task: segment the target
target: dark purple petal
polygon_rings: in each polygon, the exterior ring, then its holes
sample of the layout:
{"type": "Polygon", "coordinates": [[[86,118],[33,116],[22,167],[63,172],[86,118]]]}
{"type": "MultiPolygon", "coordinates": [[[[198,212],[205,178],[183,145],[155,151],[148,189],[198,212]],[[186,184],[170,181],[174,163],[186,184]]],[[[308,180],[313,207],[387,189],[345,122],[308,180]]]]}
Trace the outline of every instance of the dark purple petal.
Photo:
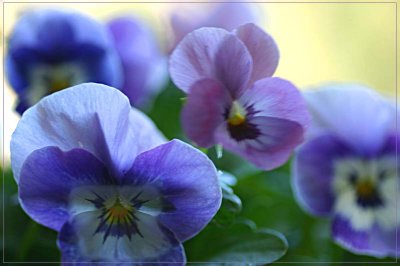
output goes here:
{"type": "Polygon", "coordinates": [[[207,78],[216,78],[215,61],[215,56],[220,47],[221,43],[226,36],[231,34],[225,30],[216,28],[200,28],[187,35],[178,45],[171,55],[169,69],[172,80],[178,87],[180,89],[187,93],[193,84],[199,80],[207,78]]]}
{"type": "Polygon", "coordinates": [[[358,151],[366,155],[373,155],[381,149],[392,126],[395,119],[395,113],[391,105],[378,94],[372,90],[366,87],[354,84],[335,84],[324,86],[317,90],[304,93],[308,106],[313,118],[313,127],[311,133],[313,135],[323,132],[331,132],[338,135],[352,146],[358,151]]]}
{"type": "Polygon", "coordinates": [[[248,123],[252,125],[244,130],[255,130],[255,132],[243,132],[243,138],[239,140],[233,136],[229,129],[227,123],[223,124],[218,128],[216,136],[216,142],[225,148],[245,158],[260,168],[268,170],[278,167],[287,161],[293,149],[302,141],[303,137],[304,131],[301,125],[293,121],[271,117],[258,116],[249,119],[248,123]]]}
{"type": "Polygon", "coordinates": [[[166,80],[166,61],[159,48],[155,37],[151,30],[138,20],[133,17],[119,17],[109,22],[108,27],[113,37],[115,45],[122,63],[124,75],[124,81],[122,90],[128,97],[132,105],[144,107],[149,103],[151,97],[155,95],[162,87],[166,80]]]}
{"type": "Polygon", "coordinates": [[[168,210],[160,214],[160,221],[175,234],[178,239],[182,241],[192,237],[205,227],[215,214],[219,208],[221,203],[221,189],[218,183],[217,173],[214,165],[204,154],[189,145],[177,140],[173,140],[152,150],[142,153],[137,157],[131,170],[127,173],[125,182],[138,185],[143,184],[153,184],[159,188],[163,198],[174,206],[174,210],[168,210]]]}
{"type": "Polygon", "coordinates": [[[198,145],[204,147],[209,147],[215,144],[214,136],[216,128],[224,121],[224,114],[226,106],[229,106],[230,98],[222,84],[214,80],[209,79],[205,79],[197,82],[193,85],[188,95],[186,103],[182,111],[182,127],[187,136],[198,145]]]}
{"type": "Polygon", "coordinates": [[[68,204],[70,192],[75,188],[80,186],[102,184],[109,184],[114,181],[109,177],[106,167],[95,157],[87,151],[80,149],[74,149],[67,152],[62,152],[58,147],[47,147],[32,152],[26,160],[22,168],[19,183],[19,196],[24,209],[32,219],[41,224],[56,230],[60,230],[62,226],[68,218],[68,204]]]}
{"type": "Polygon", "coordinates": [[[43,99],[36,105],[25,112],[12,136],[11,145],[11,161],[15,179],[18,181],[21,167],[26,158],[32,151],[48,146],[56,146],[63,150],[68,150],[76,148],[81,148],[90,152],[105,163],[110,170],[117,176],[126,171],[131,167],[137,153],[153,147],[163,141],[163,137],[148,118],[132,109],[126,96],[116,89],[101,84],[85,83],[53,94],[43,99]],[[146,139],[139,139],[135,137],[146,127],[146,139]],[[112,112],[109,111],[112,106],[112,112]]]}
{"type": "Polygon", "coordinates": [[[239,101],[245,106],[250,106],[256,112],[258,116],[276,117],[277,118],[289,120],[296,122],[302,126],[304,130],[310,125],[310,115],[307,109],[306,103],[298,89],[290,82],[286,80],[278,78],[265,78],[254,83],[253,87],[245,92],[239,101]]]}
{"type": "Polygon", "coordinates": [[[347,156],[352,153],[347,145],[334,135],[323,135],[304,144],[300,148],[296,153],[292,166],[292,187],[296,197],[301,206],[309,212],[318,215],[331,215],[334,199],[332,184],[334,160],[347,156]]]}
{"type": "Polygon", "coordinates": [[[394,256],[397,252],[397,255],[399,251],[395,252],[396,248],[396,229],[392,230],[389,232],[383,233],[382,229],[380,229],[375,226],[369,230],[362,231],[356,230],[352,227],[350,221],[345,218],[341,216],[335,216],[332,226],[332,234],[335,241],[340,245],[354,253],[359,254],[369,255],[377,257],[384,257],[389,255],[394,256]]]}
{"type": "Polygon", "coordinates": [[[251,55],[242,41],[236,36],[232,34],[227,34],[221,42],[218,50],[215,56],[215,66],[216,76],[221,83],[225,85],[225,86],[234,98],[239,98],[240,96],[247,87],[253,68],[253,61],[251,55]]]}
{"type": "Polygon", "coordinates": [[[277,46],[275,42],[271,36],[266,33],[260,28],[254,24],[250,23],[241,26],[234,31],[239,38],[245,45],[247,49],[250,53],[253,61],[253,68],[251,76],[249,83],[250,87],[255,82],[263,78],[272,76],[276,69],[278,65],[279,57],[279,51],[277,46]]]}
{"type": "Polygon", "coordinates": [[[400,135],[396,134],[389,134],[386,139],[385,143],[384,143],[380,153],[381,156],[389,155],[396,156],[397,150],[397,143],[400,143],[400,135]]]}

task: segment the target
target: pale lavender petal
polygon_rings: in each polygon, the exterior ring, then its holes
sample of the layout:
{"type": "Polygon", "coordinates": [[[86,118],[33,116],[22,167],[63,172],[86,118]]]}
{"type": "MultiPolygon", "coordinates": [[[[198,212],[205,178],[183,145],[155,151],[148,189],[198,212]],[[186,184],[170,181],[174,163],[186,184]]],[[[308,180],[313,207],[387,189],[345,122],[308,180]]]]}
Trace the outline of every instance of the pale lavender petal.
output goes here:
{"type": "Polygon", "coordinates": [[[131,107],[127,98],[120,91],[104,85],[92,83],[85,83],[53,94],[44,98],[37,104],[24,113],[12,136],[11,143],[11,161],[15,179],[18,181],[21,167],[26,158],[32,151],[48,146],[56,146],[65,151],[75,148],[81,148],[88,151],[117,171],[129,170],[136,155],[136,140],[131,137],[132,130],[128,119],[131,107]],[[113,111],[109,112],[112,106],[113,111]]]}
{"type": "Polygon", "coordinates": [[[310,125],[310,115],[308,111],[306,103],[298,89],[290,82],[286,80],[278,78],[266,78],[256,82],[253,87],[246,91],[240,99],[240,102],[245,106],[251,106],[254,110],[260,116],[276,117],[277,118],[290,120],[299,123],[305,129],[310,125]]]}
{"type": "Polygon", "coordinates": [[[130,100],[131,104],[137,107],[146,107],[149,103],[151,99],[163,86],[166,82],[167,67],[165,58],[157,44],[157,41],[153,32],[137,19],[133,17],[125,16],[127,17],[119,17],[110,21],[107,25],[113,37],[115,45],[122,63],[124,75],[124,80],[122,90],[130,100]]]}
{"type": "Polygon", "coordinates": [[[125,183],[141,184],[146,183],[150,183],[158,186],[163,198],[174,206],[173,210],[169,210],[161,213],[159,217],[161,222],[170,230],[175,234],[179,241],[183,241],[192,237],[205,227],[215,214],[219,208],[221,203],[221,189],[218,182],[217,172],[212,162],[201,152],[195,149],[189,145],[177,140],[173,140],[152,150],[140,154],[136,159],[132,168],[127,174],[125,178],[125,183]]]}
{"type": "Polygon", "coordinates": [[[230,98],[222,84],[214,80],[208,79],[204,79],[195,83],[192,87],[187,98],[187,101],[182,111],[182,126],[186,135],[198,145],[204,147],[209,147],[216,143],[214,137],[216,128],[222,123],[224,122],[224,114],[226,106],[229,106],[230,98]]]}
{"type": "Polygon", "coordinates": [[[354,229],[351,225],[350,221],[345,218],[341,216],[335,216],[332,226],[332,234],[335,241],[340,245],[354,253],[373,256],[381,258],[390,255],[395,255],[396,245],[396,235],[398,236],[394,230],[383,235],[381,229],[374,227],[369,230],[361,231],[354,229]],[[391,249],[387,247],[390,245],[391,249]],[[391,242],[386,242],[389,240],[391,242]]]}
{"type": "Polygon", "coordinates": [[[225,86],[234,98],[239,98],[240,96],[247,87],[253,68],[253,61],[251,56],[245,45],[243,43],[238,37],[232,34],[228,34],[223,39],[215,56],[215,66],[216,76],[221,83],[225,85],[225,86]]]}
{"type": "Polygon", "coordinates": [[[334,160],[351,154],[351,150],[338,138],[332,135],[324,135],[310,141],[301,146],[296,153],[292,166],[292,188],[297,199],[301,206],[310,213],[317,215],[331,215],[334,201],[334,195],[332,190],[333,168],[334,160]]]}
{"type": "Polygon", "coordinates": [[[294,148],[302,142],[304,131],[300,124],[292,121],[273,117],[267,117],[259,116],[247,121],[256,127],[259,132],[257,137],[254,139],[246,139],[239,141],[235,140],[230,134],[226,123],[221,125],[217,130],[216,137],[216,142],[221,145],[226,149],[231,151],[243,157],[262,169],[270,170],[279,166],[286,162],[294,148]]]}
{"type": "Polygon", "coordinates": [[[329,131],[339,135],[347,142],[360,152],[369,155],[373,154],[382,148],[387,135],[392,126],[395,114],[389,104],[380,95],[368,88],[360,85],[350,84],[326,85],[317,90],[304,93],[308,106],[313,118],[314,125],[311,132],[311,136],[325,131],[329,131]]]}
{"type": "Polygon", "coordinates": [[[165,137],[156,126],[152,120],[146,115],[142,112],[132,107],[129,115],[130,125],[132,127],[133,135],[129,136],[138,140],[136,145],[138,154],[151,149],[167,142],[167,140],[165,137]]]}
{"type": "Polygon", "coordinates": [[[15,179],[18,180],[21,167],[26,158],[32,151],[48,146],[56,146],[63,150],[69,150],[75,148],[81,148],[90,152],[105,163],[110,170],[118,177],[131,167],[137,153],[151,148],[163,142],[163,137],[148,118],[137,111],[132,109],[126,96],[116,89],[103,85],[91,83],[85,83],[53,94],[43,99],[36,105],[25,112],[12,136],[11,145],[11,160],[15,179]],[[145,139],[137,139],[138,132],[146,133],[145,139]],[[112,106],[112,112],[109,111],[112,106]]]}
{"type": "Polygon", "coordinates": [[[227,3],[211,4],[205,13],[185,11],[186,13],[181,12],[173,14],[171,17],[171,24],[175,38],[171,48],[173,49],[183,38],[188,33],[202,27],[216,27],[225,29],[230,31],[241,25],[248,23],[258,23],[261,19],[261,12],[257,9],[255,4],[245,3],[240,2],[234,3],[231,2],[227,3]]]}
{"type": "Polygon", "coordinates": [[[68,209],[69,196],[72,189],[80,186],[91,185],[103,185],[110,184],[114,181],[108,176],[107,168],[95,157],[87,151],[80,149],[74,149],[67,152],[62,152],[58,147],[46,147],[32,152],[28,157],[23,165],[19,182],[19,195],[22,207],[29,216],[38,223],[58,231],[67,220],[69,218],[68,209]]]}
{"type": "Polygon", "coordinates": [[[396,227],[390,230],[385,230],[379,227],[375,226],[371,232],[371,242],[370,240],[371,245],[374,250],[379,250],[383,249],[382,253],[385,253],[381,255],[383,256],[400,257],[400,227],[396,227]]]}
{"type": "Polygon", "coordinates": [[[272,76],[276,69],[278,65],[279,57],[279,51],[277,46],[273,38],[256,25],[249,23],[251,24],[246,24],[239,27],[234,32],[245,45],[247,49],[250,53],[253,61],[253,68],[251,76],[249,83],[250,86],[258,80],[263,78],[272,76]]]}
{"type": "Polygon", "coordinates": [[[169,69],[172,80],[178,87],[180,89],[187,93],[192,85],[199,80],[207,78],[215,78],[216,73],[215,64],[215,56],[220,47],[222,40],[230,33],[225,30],[216,28],[200,28],[187,35],[179,44],[173,52],[170,58],[170,64],[169,69]]]}
{"type": "Polygon", "coordinates": [[[256,23],[260,22],[261,18],[261,13],[257,6],[253,3],[236,2],[227,2],[223,3],[220,3],[215,9],[210,12],[209,16],[204,19],[203,22],[205,25],[223,28],[231,31],[240,26],[244,24],[251,23],[256,23]]]}

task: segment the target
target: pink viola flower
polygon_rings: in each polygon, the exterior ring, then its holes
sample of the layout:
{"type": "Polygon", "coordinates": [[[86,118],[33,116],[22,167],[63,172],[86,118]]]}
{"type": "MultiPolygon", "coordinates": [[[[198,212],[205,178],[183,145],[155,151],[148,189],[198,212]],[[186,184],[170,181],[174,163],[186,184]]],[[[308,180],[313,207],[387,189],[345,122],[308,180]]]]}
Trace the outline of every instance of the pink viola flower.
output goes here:
{"type": "Polygon", "coordinates": [[[310,121],[310,117],[305,102],[297,88],[291,83],[283,79],[271,77],[277,68],[279,57],[278,49],[273,39],[261,29],[253,24],[245,24],[231,32],[218,28],[202,28],[194,31],[186,36],[173,52],[170,59],[170,72],[173,82],[182,90],[188,94],[187,101],[182,112],[182,120],[183,128],[188,137],[198,145],[204,147],[210,147],[217,144],[245,158],[257,166],[267,170],[280,166],[288,159],[293,149],[303,141],[303,136],[310,121]]]}
{"type": "Polygon", "coordinates": [[[171,43],[171,50],[189,33],[201,27],[216,27],[225,29],[230,31],[241,25],[248,23],[258,23],[261,19],[261,13],[256,9],[255,4],[240,2],[232,2],[228,3],[221,3],[215,4],[214,8],[206,10],[208,12],[198,12],[194,13],[190,12],[177,12],[171,15],[171,24],[174,39],[171,43]]]}

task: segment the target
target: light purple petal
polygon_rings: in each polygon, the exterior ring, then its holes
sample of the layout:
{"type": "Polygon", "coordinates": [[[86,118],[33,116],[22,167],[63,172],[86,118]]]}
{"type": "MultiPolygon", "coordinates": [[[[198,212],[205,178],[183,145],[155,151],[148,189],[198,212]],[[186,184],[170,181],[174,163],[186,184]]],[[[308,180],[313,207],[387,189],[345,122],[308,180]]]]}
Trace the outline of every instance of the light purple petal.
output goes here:
{"type": "MultiPolygon", "coordinates": [[[[144,141],[135,138],[136,132],[141,131],[144,123],[151,124],[152,122],[141,115],[142,124],[131,123],[137,115],[131,108],[128,99],[119,90],[103,85],[91,83],[85,83],[53,94],[44,98],[36,105],[25,112],[12,136],[11,145],[11,161],[15,179],[18,181],[21,167],[26,158],[32,151],[48,146],[56,146],[63,150],[69,150],[75,148],[81,148],[90,152],[105,163],[117,176],[130,168],[139,149],[148,149],[160,143],[148,143],[152,137],[144,141]],[[138,147],[137,143],[143,141],[144,147],[138,147]]],[[[148,136],[152,136],[151,130],[148,130],[148,136]]],[[[154,125],[150,125],[147,129],[151,129],[154,125]]],[[[155,130],[154,134],[161,134],[155,130]]]]}
{"type": "Polygon", "coordinates": [[[375,227],[365,231],[359,231],[352,228],[350,221],[346,219],[341,216],[336,216],[333,222],[332,227],[332,231],[333,237],[338,244],[351,251],[357,254],[369,255],[381,258],[389,255],[394,256],[396,247],[396,233],[395,229],[382,235],[381,229],[375,227]]]}
{"type": "Polygon", "coordinates": [[[290,120],[299,123],[305,129],[310,125],[310,115],[307,109],[306,103],[298,89],[293,84],[286,80],[278,78],[266,78],[256,82],[251,89],[247,90],[240,99],[241,103],[246,106],[252,106],[259,116],[264,116],[273,117],[290,120]]]}
{"type": "Polygon", "coordinates": [[[239,27],[234,32],[245,45],[247,49],[250,53],[253,61],[253,68],[251,77],[249,83],[250,87],[255,82],[260,79],[272,76],[276,69],[278,65],[279,57],[279,51],[277,46],[273,38],[256,25],[249,23],[251,24],[246,24],[239,27]]]}
{"type": "Polygon", "coordinates": [[[225,30],[216,28],[201,28],[194,31],[187,35],[179,44],[173,52],[170,58],[170,64],[169,69],[172,80],[181,90],[187,93],[192,85],[199,80],[207,78],[215,78],[216,73],[215,66],[215,56],[220,46],[223,39],[230,33],[225,30]]]}
{"type": "Polygon", "coordinates": [[[395,113],[390,106],[380,95],[368,88],[360,85],[350,84],[326,85],[317,90],[304,93],[307,102],[314,121],[314,127],[312,128],[311,135],[315,135],[328,131],[337,134],[360,152],[369,155],[378,151],[382,146],[391,127],[394,120],[395,113]]]}
{"type": "Polygon", "coordinates": [[[391,230],[383,230],[383,229],[376,226],[375,226],[371,232],[371,236],[370,237],[371,239],[370,244],[371,242],[371,247],[375,250],[382,250],[382,256],[400,257],[400,227],[394,228],[391,230]]]}
{"type": "MultiPolygon", "coordinates": [[[[131,108],[129,115],[130,126],[131,126],[133,130],[132,137],[138,140],[136,145],[138,154],[151,149],[167,142],[167,140],[163,134],[161,133],[152,120],[148,119],[150,118],[142,112],[135,108],[131,108]]],[[[125,151],[124,149],[120,151],[125,151]]]]}
{"type": "Polygon", "coordinates": [[[287,161],[293,149],[302,142],[304,131],[300,124],[292,121],[273,117],[266,117],[261,116],[252,118],[249,122],[255,125],[261,133],[256,139],[246,139],[238,142],[230,136],[226,123],[221,125],[217,130],[216,137],[216,142],[221,145],[226,149],[231,151],[243,157],[262,169],[270,170],[281,165],[287,161]]]}
{"type": "Polygon", "coordinates": [[[173,14],[171,18],[171,23],[175,37],[173,48],[182,40],[184,36],[192,31],[202,27],[216,27],[225,29],[230,31],[241,25],[252,22],[255,23],[259,22],[261,18],[259,10],[256,10],[256,5],[247,3],[221,3],[210,5],[212,10],[206,9],[207,13],[205,12],[201,14],[192,12],[180,13],[173,14]]]}
{"type": "Polygon", "coordinates": [[[243,24],[250,23],[256,23],[260,22],[261,18],[261,12],[256,9],[257,5],[253,3],[233,2],[227,2],[223,3],[220,3],[215,9],[210,12],[208,17],[203,20],[203,23],[208,26],[219,27],[231,31],[243,24]]]}
{"type": "Polygon", "coordinates": [[[215,214],[219,208],[221,203],[221,189],[218,183],[217,172],[212,162],[202,153],[189,145],[177,140],[173,140],[152,150],[142,153],[137,157],[131,170],[127,173],[125,181],[142,184],[147,182],[158,186],[164,199],[168,201],[175,207],[173,211],[160,213],[160,221],[175,234],[178,239],[182,241],[192,237],[205,227],[215,214]]]}
{"type": "Polygon", "coordinates": [[[234,98],[239,98],[240,96],[247,87],[253,68],[253,61],[251,55],[242,41],[237,36],[230,34],[224,37],[215,56],[215,66],[216,76],[221,83],[224,84],[234,98]]]}
{"type": "Polygon", "coordinates": [[[216,128],[222,123],[224,122],[224,114],[226,106],[229,106],[230,98],[222,84],[214,80],[208,79],[204,79],[195,83],[192,87],[187,98],[187,101],[182,111],[182,127],[187,136],[198,145],[204,147],[209,147],[215,144],[214,136],[216,128]]]}
{"type": "Polygon", "coordinates": [[[132,105],[144,107],[148,104],[150,100],[162,87],[166,82],[166,77],[167,71],[166,60],[162,54],[155,37],[151,30],[142,23],[133,17],[119,17],[109,22],[108,27],[112,35],[118,53],[122,63],[124,75],[124,81],[122,90],[128,97],[132,105]]]}
{"type": "Polygon", "coordinates": [[[301,146],[296,153],[292,166],[292,188],[298,201],[304,209],[313,214],[318,215],[329,215],[331,214],[334,201],[334,197],[332,188],[333,168],[334,160],[351,154],[351,150],[339,139],[332,135],[324,135],[310,141],[301,146]]]}
{"type": "Polygon", "coordinates": [[[107,168],[96,157],[84,150],[80,149],[76,149],[66,152],[62,152],[58,147],[46,147],[32,152],[26,160],[22,168],[19,183],[19,195],[22,206],[26,212],[32,219],[41,224],[59,231],[68,218],[68,201],[71,190],[79,186],[102,184],[109,184],[113,182],[108,175],[107,168]]]}

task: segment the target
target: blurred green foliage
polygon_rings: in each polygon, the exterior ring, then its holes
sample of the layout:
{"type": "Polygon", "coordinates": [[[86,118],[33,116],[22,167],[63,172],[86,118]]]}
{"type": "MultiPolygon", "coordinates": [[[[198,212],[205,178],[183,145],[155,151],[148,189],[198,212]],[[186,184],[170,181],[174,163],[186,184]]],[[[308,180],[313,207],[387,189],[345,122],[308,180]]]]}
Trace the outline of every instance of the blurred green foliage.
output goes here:
{"type": "MultiPolygon", "coordinates": [[[[259,170],[242,159],[224,150],[222,158],[218,157],[215,149],[208,149],[207,153],[219,169],[233,174],[227,179],[221,178],[224,197],[221,209],[212,222],[197,236],[185,243],[185,247],[188,261],[199,262],[211,261],[218,262],[236,261],[259,262],[271,262],[279,259],[280,262],[352,262],[372,262],[393,261],[393,259],[379,260],[370,257],[351,254],[332,242],[330,235],[330,220],[311,217],[298,206],[293,196],[290,185],[290,162],[275,170],[267,172],[259,170]]],[[[40,261],[54,262],[59,261],[60,255],[56,245],[57,233],[36,223],[25,214],[18,203],[17,187],[10,170],[6,168],[3,181],[4,191],[1,201],[4,207],[4,218],[1,225],[4,229],[3,235],[4,239],[4,260],[9,262],[40,261]]],[[[177,138],[187,141],[182,132],[180,124],[180,115],[184,94],[171,84],[156,99],[152,108],[148,113],[162,132],[170,139],[177,138]]]]}

